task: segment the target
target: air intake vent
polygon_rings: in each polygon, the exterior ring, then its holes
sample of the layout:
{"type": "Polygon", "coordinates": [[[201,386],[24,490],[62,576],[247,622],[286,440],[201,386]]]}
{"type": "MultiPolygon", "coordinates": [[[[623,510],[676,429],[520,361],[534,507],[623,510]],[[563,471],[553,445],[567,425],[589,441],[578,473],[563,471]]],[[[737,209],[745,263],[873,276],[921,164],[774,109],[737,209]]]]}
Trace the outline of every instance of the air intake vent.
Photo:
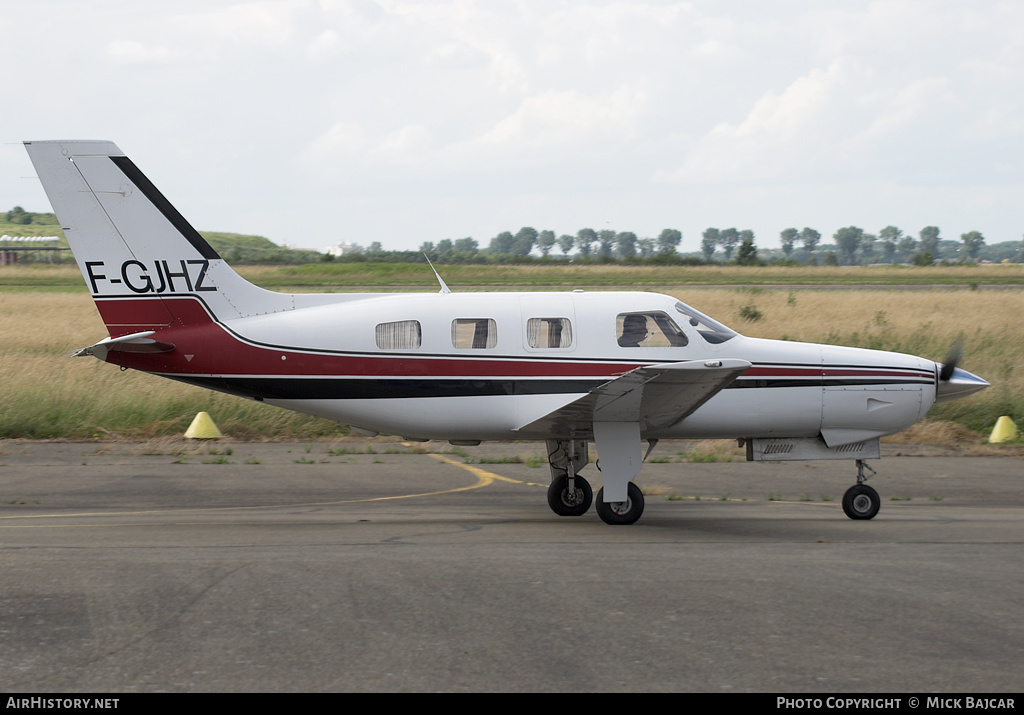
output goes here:
{"type": "Polygon", "coordinates": [[[880,457],[879,439],[874,439],[830,448],[819,438],[769,439],[754,438],[746,441],[748,461],[772,461],[876,459],[880,457]]]}

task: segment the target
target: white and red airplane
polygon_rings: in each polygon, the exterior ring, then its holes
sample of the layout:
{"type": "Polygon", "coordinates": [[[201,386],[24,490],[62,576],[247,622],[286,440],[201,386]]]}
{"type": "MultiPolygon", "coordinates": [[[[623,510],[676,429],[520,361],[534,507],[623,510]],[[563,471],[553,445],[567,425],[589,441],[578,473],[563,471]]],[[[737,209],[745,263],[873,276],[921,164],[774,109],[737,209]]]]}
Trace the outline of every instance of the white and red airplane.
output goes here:
{"type": "Polygon", "coordinates": [[[857,482],[843,497],[844,512],[853,519],[872,519],[881,505],[877,492],[865,483],[866,460],[880,457],[879,437],[900,431],[922,418],[935,402],[959,398],[987,387],[989,383],[955,366],[899,353],[744,337],[670,296],[643,292],[451,293],[443,283],[438,294],[282,294],[261,289],[237,275],[114,143],[95,141],[32,141],[25,144],[110,336],[77,352],[130,368],[350,424],[361,433],[399,435],[412,440],[440,439],[464,446],[484,440],[546,440],[552,480],[547,502],[558,515],[586,514],[593,500],[590,484],[578,473],[589,461],[588,442],[595,442],[603,484],[595,507],[608,524],[633,524],[643,512],[643,495],[633,482],[643,463],[642,440],[652,448],[659,439],[736,438],[746,445],[748,460],[853,459],[858,467],[857,482]]]}

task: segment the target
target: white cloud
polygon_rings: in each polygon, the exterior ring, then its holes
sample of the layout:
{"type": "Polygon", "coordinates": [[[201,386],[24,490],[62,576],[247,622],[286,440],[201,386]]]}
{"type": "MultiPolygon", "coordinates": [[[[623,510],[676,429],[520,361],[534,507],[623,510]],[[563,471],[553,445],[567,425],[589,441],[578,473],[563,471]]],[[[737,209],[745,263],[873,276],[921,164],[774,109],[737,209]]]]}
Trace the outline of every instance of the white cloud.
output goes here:
{"type": "Polygon", "coordinates": [[[682,166],[673,171],[662,171],[656,177],[661,180],[690,182],[695,181],[745,181],[770,179],[789,174],[810,162],[816,161],[816,154],[822,150],[819,141],[834,133],[835,127],[826,123],[830,105],[837,101],[845,74],[837,64],[824,69],[816,68],[793,82],[781,94],[770,90],[756,101],[743,121],[737,124],[720,123],[698,141],[688,154],[682,166]]]}
{"type": "Polygon", "coordinates": [[[395,161],[405,161],[414,162],[431,148],[432,139],[428,129],[421,125],[407,125],[389,133],[381,139],[378,145],[378,153],[389,157],[395,161]]]}
{"type": "Polygon", "coordinates": [[[364,130],[359,124],[352,122],[337,122],[331,126],[327,132],[314,139],[309,148],[305,153],[309,159],[330,159],[341,156],[361,154],[369,148],[369,141],[364,130]]]}
{"type": "Polygon", "coordinates": [[[339,160],[361,163],[369,167],[374,163],[384,161],[390,164],[417,163],[432,149],[432,138],[429,130],[422,125],[410,124],[391,131],[371,134],[362,126],[356,123],[340,121],[331,126],[329,130],[315,139],[303,153],[305,161],[313,163],[329,163],[339,160]]]}
{"type": "Polygon", "coordinates": [[[181,54],[164,47],[147,46],[137,40],[119,39],[108,43],[106,47],[106,55],[109,60],[118,64],[137,64],[155,62],[169,62],[180,58],[181,54]]]}
{"type": "Polygon", "coordinates": [[[433,46],[424,54],[423,61],[427,64],[446,69],[467,69],[481,66],[486,64],[488,60],[487,53],[461,40],[456,39],[444,41],[433,46]]]}
{"type": "Polygon", "coordinates": [[[942,78],[922,78],[902,87],[894,88],[875,94],[871,102],[871,113],[874,117],[864,129],[853,136],[845,143],[845,155],[852,161],[873,154],[888,141],[898,141],[902,135],[914,133],[919,128],[933,122],[933,117],[947,110],[944,104],[953,100],[946,92],[948,81],[942,78]]]}
{"type": "Polygon", "coordinates": [[[577,91],[547,91],[525,98],[513,113],[499,121],[473,143],[483,146],[501,147],[511,152],[533,147],[563,147],[577,145],[591,145],[596,141],[632,136],[634,132],[634,118],[645,109],[645,96],[642,87],[620,86],[602,94],[590,96],[577,91]]]}
{"type": "Polygon", "coordinates": [[[266,0],[258,2],[233,3],[226,6],[208,5],[197,12],[184,15],[179,19],[184,23],[195,24],[193,34],[197,36],[205,35],[230,45],[268,47],[280,47],[295,39],[295,15],[311,7],[306,0],[266,0]]]}
{"type": "MultiPolygon", "coordinates": [[[[1024,2],[911,0],[766,3],[762,1],[581,0],[494,2],[467,0],[307,0],[138,2],[40,0],[5,5],[0,22],[7,31],[0,64],[19,69],[8,78],[8,94],[40,107],[60,95],[76,113],[14,113],[4,121],[10,138],[80,135],[109,137],[176,185],[175,197],[212,212],[189,217],[198,225],[278,235],[343,195],[357,193],[378,208],[377,215],[350,213],[351,230],[367,240],[438,240],[416,217],[391,216],[387,235],[377,235],[381,205],[411,205],[417,191],[445,197],[438,205],[462,208],[450,235],[492,231],[497,218],[525,224],[583,220],[593,212],[615,220],[622,231],[692,219],[683,244],[719,215],[730,225],[749,224],[765,236],[777,236],[776,219],[813,224],[782,212],[825,217],[852,205],[842,191],[853,184],[880,212],[957,210],[956,189],[967,198],[984,186],[995,198],[985,217],[1017,227],[1020,209],[991,184],[1020,185],[1024,118],[1024,2]],[[197,187],[196,162],[205,162],[218,185],[197,187]],[[239,216],[259,216],[267,225],[243,225],[239,216]],[[899,195],[902,201],[879,205],[880,197],[899,195]]],[[[851,207],[833,225],[866,224],[851,207]]],[[[0,176],[5,196],[25,196],[24,189],[0,176]]],[[[448,209],[436,221],[455,220],[448,209]]],[[[963,212],[978,206],[965,198],[963,212]]]]}
{"type": "Polygon", "coordinates": [[[339,55],[343,54],[345,47],[340,35],[335,29],[329,29],[315,36],[308,44],[306,50],[306,54],[309,59],[314,62],[322,62],[337,58],[339,55]]]}

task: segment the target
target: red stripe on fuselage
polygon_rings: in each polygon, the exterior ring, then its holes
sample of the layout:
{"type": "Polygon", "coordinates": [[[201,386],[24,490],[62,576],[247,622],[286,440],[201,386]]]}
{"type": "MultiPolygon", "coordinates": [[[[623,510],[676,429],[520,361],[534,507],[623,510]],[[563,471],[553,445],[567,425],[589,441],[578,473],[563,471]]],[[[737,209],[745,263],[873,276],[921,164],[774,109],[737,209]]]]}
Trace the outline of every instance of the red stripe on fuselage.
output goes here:
{"type": "Polygon", "coordinates": [[[788,377],[860,377],[864,378],[877,377],[910,377],[925,378],[934,377],[932,373],[915,368],[895,368],[891,367],[877,368],[867,365],[861,367],[845,367],[841,368],[812,366],[772,367],[754,366],[742,374],[743,378],[788,377]]]}

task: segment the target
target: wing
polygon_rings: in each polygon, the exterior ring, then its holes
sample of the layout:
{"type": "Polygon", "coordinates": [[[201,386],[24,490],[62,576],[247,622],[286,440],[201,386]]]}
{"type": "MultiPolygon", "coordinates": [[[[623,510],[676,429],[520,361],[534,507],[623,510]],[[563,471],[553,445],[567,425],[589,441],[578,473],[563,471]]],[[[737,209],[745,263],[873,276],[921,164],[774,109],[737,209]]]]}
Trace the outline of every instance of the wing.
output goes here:
{"type": "Polygon", "coordinates": [[[611,381],[592,389],[588,394],[518,428],[520,432],[554,434],[591,434],[593,422],[635,422],[639,424],[641,432],[670,425],[688,416],[720,390],[751,366],[750,362],[738,359],[688,361],[637,368],[611,381]]]}

